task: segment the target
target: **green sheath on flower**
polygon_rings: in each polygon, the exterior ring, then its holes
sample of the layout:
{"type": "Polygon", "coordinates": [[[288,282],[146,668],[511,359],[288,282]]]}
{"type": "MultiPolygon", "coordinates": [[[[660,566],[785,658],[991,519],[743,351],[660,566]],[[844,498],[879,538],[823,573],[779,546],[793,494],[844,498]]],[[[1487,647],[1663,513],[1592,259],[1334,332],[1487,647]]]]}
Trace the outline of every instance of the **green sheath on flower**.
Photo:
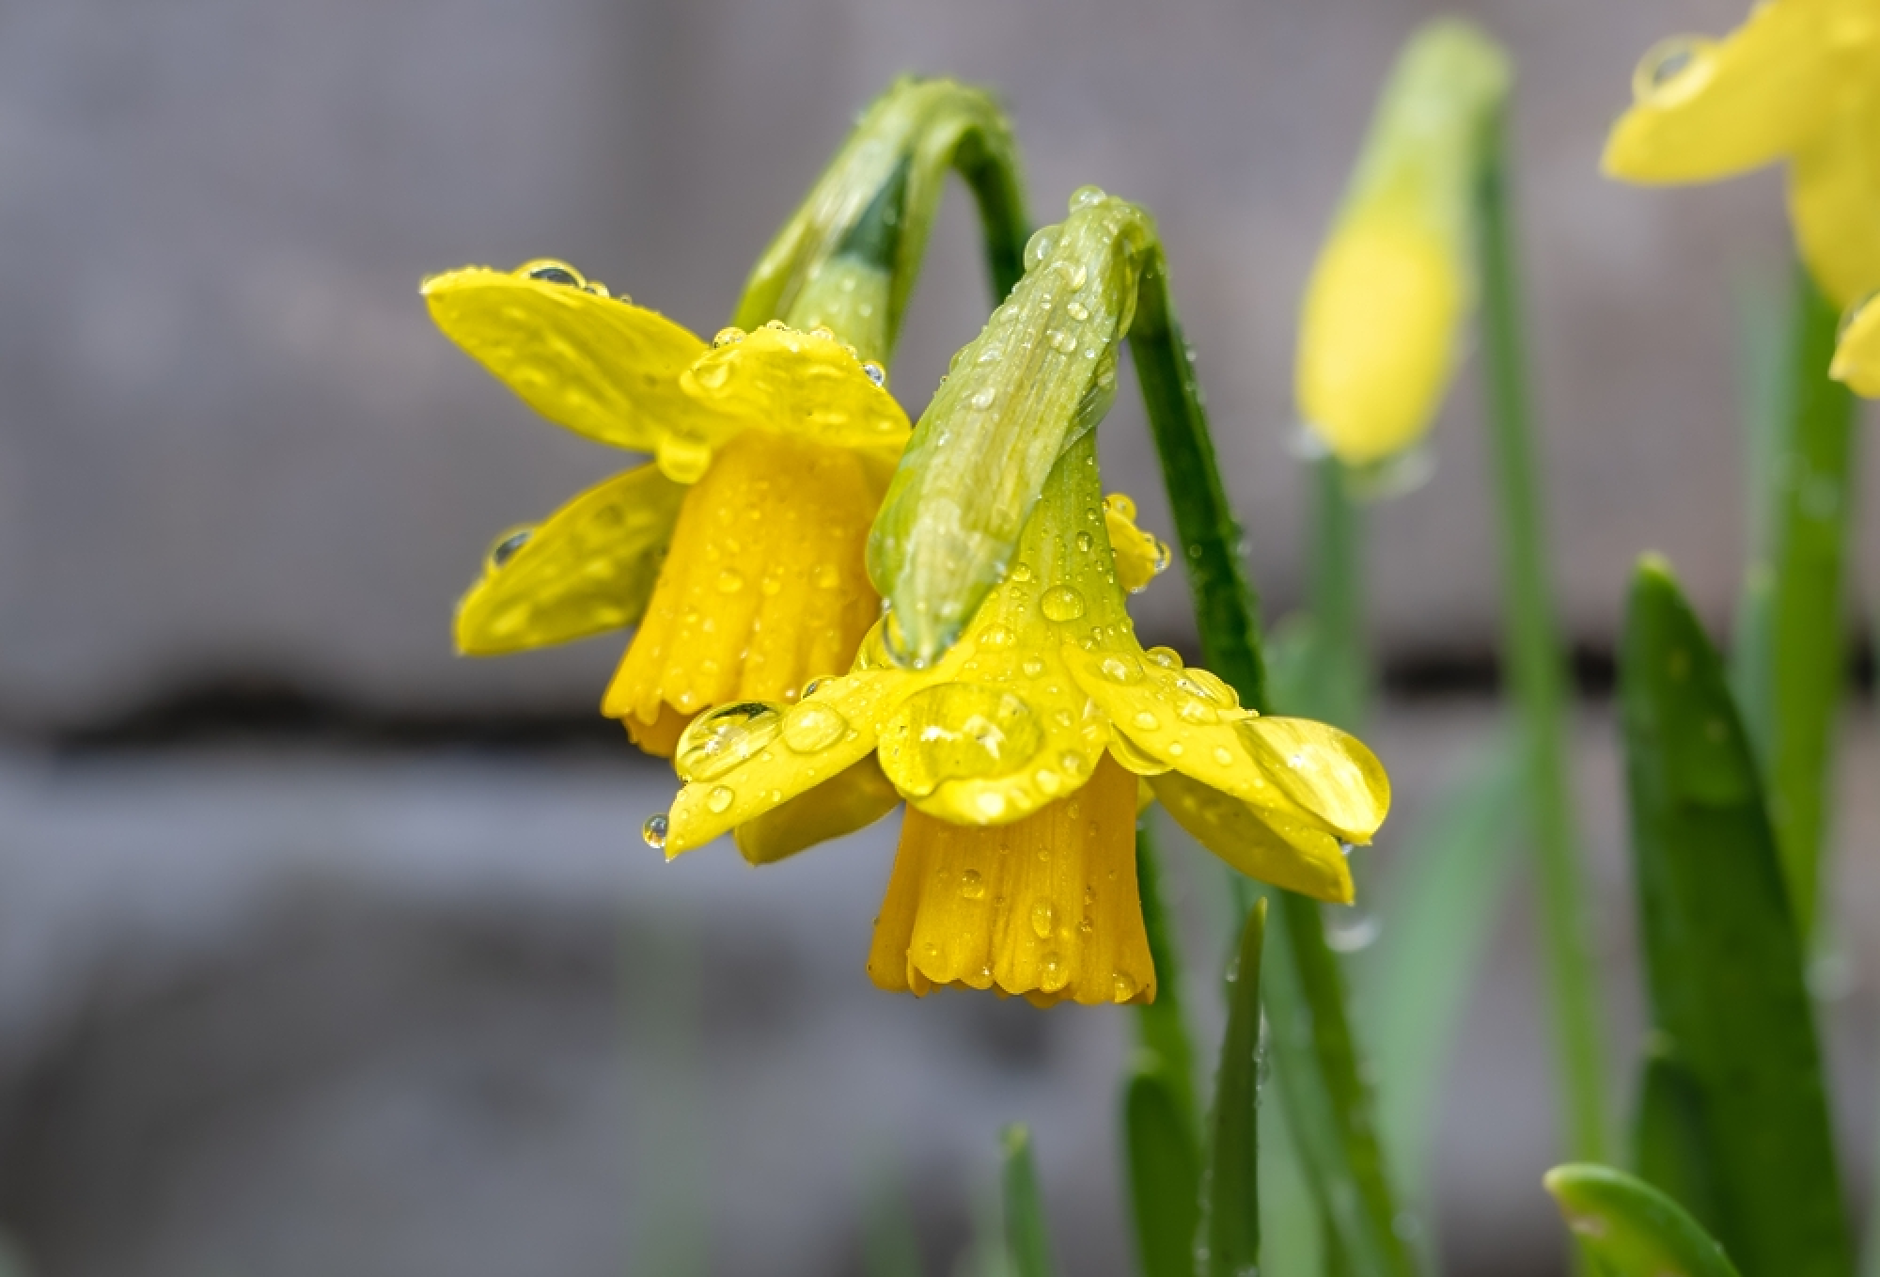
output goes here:
{"type": "Polygon", "coordinates": [[[1416,443],[1431,424],[1458,360],[1461,328],[1473,304],[1472,199],[1485,123],[1508,92],[1511,74],[1504,52],[1469,22],[1440,18],[1423,26],[1406,45],[1383,92],[1364,149],[1335,222],[1313,272],[1303,304],[1296,369],[1296,403],[1307,425],[1341,461],[1354,466],[1376,463],[1416,443]]]}
{"type": "Polygon", "coordinates": [[[1161,252],[1153,221],[1141,208],[1087,186],[1073,195],[1067,220],[1036,232],[1025,249],[1025,274],[976,339],[956,354],[947,379],[917,424],[873,528],[868,559],[870,577],[891,605],[890,652],[918,669],[946,653],[995,584],[1005,576],[1022,530],[1060,454],[1104,416],[1114,397],[1117,351],[1134,315],[1138,281],[1161,252]]]}

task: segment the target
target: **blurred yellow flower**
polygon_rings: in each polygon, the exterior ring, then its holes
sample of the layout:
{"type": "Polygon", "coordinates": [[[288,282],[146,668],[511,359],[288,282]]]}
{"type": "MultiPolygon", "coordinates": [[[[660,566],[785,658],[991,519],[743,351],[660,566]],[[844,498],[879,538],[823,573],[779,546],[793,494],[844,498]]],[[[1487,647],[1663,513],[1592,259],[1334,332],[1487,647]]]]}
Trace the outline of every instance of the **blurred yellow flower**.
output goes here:
{"type": "Polygon", "coordinates": [[[809,677],[845,666],[880,608],[862,564],[869,528],[911,427],[884,385],[885,373],[822,330],[804,333],[773,323],[748,334],[729,328],[709,344],[657,313],[616,297],[563,263],[537,260],[509,273],[472,266],[430,278],[422,290],[440,328],[543,416],[589,438],[656,458],[579,494],[538,526],[516,529],[497,539],[481,577],[459,604],[455,632],[461,652],[486,656],[556,643],[640,623],[602,706],[649,752],[667,755],[692,717],[710,705],[738,699],[792,700],[809,677]]]}
{"type": "Polygon", "coordinates": [[[1296,404],[1308,428],[1346,465],[1369,466],[1413,446],[1431,426],[1459,360],[1462,327],[1472,304],[1473,189],[1486,117],[1506,94],[1510,74],[1504,53],[1475,27],[1455,18],[1426,23],[1405,47],[1383,93],[1345,200],[1308,283],[1302,307],[1296,365],[1296,404]]]}
{"type": "Polygon", "coordinates": [[[1367,842],[1388,808],[1388,780],[1374,756],[1353,738],[1317,722],[1256,716],[1219,677],[1184,665],[1174,651],[1139,647],[1124,602],[1127,574],[1142,567],[1120,568],[1111,530],[1140,546],[1123,501],[1100,502],[1093,433],[1084,433],[1060,458],[1022,534],[1008,574],[977,611],[958,643],[926,669],[895,667],[880,626],[867,638],[851,674],[816,681],[796,704],[749,703],[724,706],[697,719],[681,738],[675,761],[685,783],[670,812],[648,822],[648,840],[675,856],[733,830],[747,860],[767,863],[875,820],[904,798],[910,807],[871,951],[869,971],[877,986],[922,994],[935,985],[993,989],[1040,1003],[1150,1002],[1156,989],[1135,880],[1133,844],[1140,776],[1190,833],[1242,872],[1325,900],[1350,901],[1353,889],[1340,842],[1367,842]]]}
{"type": "Polygon", "coordinates": [[[1611,130],[1602,162],[1607,175],[1639,183],[1701,182],[1738,174],[1777,160],[1789,160],[1789,206],[1801,254],[1820,287],[1838,306],[1847,306],[1880,285],[1880,76],[1880,8],[1870,0],[1770,0],[1757,6],[1739,28],[1720,40],[1685,35],[1663,41],[1646,54],[1633,76],[1634,103],[1611,130]]]}

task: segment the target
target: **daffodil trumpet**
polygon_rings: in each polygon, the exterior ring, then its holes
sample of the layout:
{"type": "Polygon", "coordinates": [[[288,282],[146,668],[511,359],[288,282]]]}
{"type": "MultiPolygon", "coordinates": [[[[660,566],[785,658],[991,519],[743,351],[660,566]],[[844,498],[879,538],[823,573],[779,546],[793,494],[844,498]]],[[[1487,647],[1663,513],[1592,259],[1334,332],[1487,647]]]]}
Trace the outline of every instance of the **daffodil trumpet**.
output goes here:
{"type": "Polygon", "coordinates": [[[597,442],[654,457],[578,495],[544,521],[499,535],[456,615],[456,646],[467,655],[504,654],[638,625],[602,704],[649,753],[669,754],[686,723],[706,706],[743,697],[793,698],[810,677],[846,667],[879,606],[863,566],[866,536],[910,426],[886,387],[886,365],[948,168],[964,172],[984,214],[996,287],[1014,277],[1022,206],[1010,129],[987,94],[949,81],[902,79],[876,101],[755,270],[737,313],[751,328],[728,327],[709,342],[557,261],[538,260],[510,272],[471,267],[428,278],[422,292],[439,327],[543,416],[597,442]]]}
{"type": "Polygon", "coordinates": [[[1350,901],[1351,881],[1341,843],[1367,843],[1388,809],[1388,780],[1374,756],[1352,737],[1319,723],[1254,714],[1223,681],[1165,648],[1141,649],[1123,600],[1140,567],[1118,557],[1111,529],[1134,530],[1100,494],[1093,435],[1085,431],[1060,456],[1023,530],[1010,570],[944,657],[918,670],[894,663],[880,622],[848,675],[817,680],[796,703],[739,703],[718,708],[692,722],[674,758],[684,784],[669,812],[649,823],[649,838],[674,857],[732,831],[748,860],[772,861],[879,817],[903,800],[909,807],[868,965],[879,987],[923,993],[941,985],[995,990],[1039,1002],[1148,1002],[1156,990],[1135,883],[1134,824],[1142,782],[1192,835],[1240,871],[1325,900],[1350,901]]]}
{"type": "Polygon", "coordinates": [[[1415,447],[1432,425],[1461,356],[1463,329],[1474,304],[1474,192],[1487,116],[1506,98],[1511,76],[1505,53],[1471,23],[1443,17],[1425,24],[1405,46],[1381,95],[1362,154],[1330,233],[1312,271],[1302,305],[1295,371],[1297,408],[1315,440],[1347,467],[1375,468],[1415,447]]]}

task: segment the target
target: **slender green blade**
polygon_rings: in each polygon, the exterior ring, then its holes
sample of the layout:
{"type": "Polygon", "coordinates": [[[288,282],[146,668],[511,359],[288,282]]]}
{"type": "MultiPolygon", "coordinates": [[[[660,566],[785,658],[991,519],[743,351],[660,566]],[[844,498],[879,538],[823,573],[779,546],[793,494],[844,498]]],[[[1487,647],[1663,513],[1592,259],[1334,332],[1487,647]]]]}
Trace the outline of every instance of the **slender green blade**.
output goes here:
{"type": "Polygon", "coordinates": [[[1050,1277],[1055,1272],[1040,1191],[1033,1162],[1029,1129],[1021,1124],[1012,1124],[1001,1133],[1004,1154],[1003,1193],[1005,1235],[1015,1277],[1050,1277]]]}
{"type": "Polygon", "coordinates": [[[1678,1203],[1639,1179],[1602,1165],[1570,1164],[1549,1171],[1543,1181],[1585,1251],[1598,1260],[1613,1277],[1739,1277],[1724,1250],[1678,1203]]]}
{"type": "Polygon", "coordinates": [[[1716,1216],[1705,1220],[1750,1277],[1843,1277],[1853,1266],[1799,936],[1753,757],[1718,657],[1663,561],[1647,559],[1635,578],[1622,648],[1621,683],[1634,861],[1657,1051],[1687,1075],[1705,1161],[1714,1177],[1716,1216]]]}
{"type": "Polygon", "coordinates": [[[1198,1143],[1200,1111],[1195,1089],[1195,1054],[1185,1019],[1181,991],[1181,963],[1162,887],[1163,875],[1153,833],[1146,820],[1137,829],[1136,850],[1138,888],[1156,981],[1156,1000],[1137,1009],[1136,1018],[1141,1054],[1137,1069],[1160,1074],[1185,1124],[1198,1143]]]}
{"type": "Polygon", "coordinates": [[[1266,924],[1271,940],[1263,965],[1269,1039],[1275,1074],[1291,1131],[1341,1272],[1356,1277],[1387,1277],[1415,1272],[1416,1265],[1400,1236],[1399,1217],[1377,1136],[1371,1095],[1364,1081],[1347,1015],[1344,983],[1336,954],[1326,945],[1319,904],[1290,892],[1272,891],[1276,905],[1266,924]]]}
{"type": "Polygon", "coordinates": [[[899,1175],[890,1167],[879,1167],[873,1176],[863,1221],[864,1271],[868,1277],[923,1277],[919,1240],[907,1197],[899,1175]]]}
{"type": "Polygon", "coordinates": [[[1375,942],[1353,960],[1354,1014],[1376,1063],[1378,1118],[1396,1181],[1411,1200],[1428,1202],[1431,1151],[1440,1091],[1483,954],[1509,894],[1521,844],[1527,776],[1519,752],[1503,742],[1476,761],[1395,849],[1379,854],[1378,913],[1385,922],[1375,942]]]}
{"type": "Polygon", "coordinates": [[[1223,1037],[1209,1132],[1207,1169],[1202,1205],[1204,1227],[1201,1271],[1209,1277],[1237,1277],[1258,1271],[1261,1239],[1260,1230],[1258,1161],[1258,1120],[1262,953],[1268,903],[1262,898],[1247,912],[1233,968],[1228,974],[1230,992],[1227,1024],[1223,1037]]]}
{"type": "Polygon", "coordinates": [[[1702,1091],[1688,1069],[1666,1052],[1667,1043],[1653,1043],[1646,1058],[1633,1135],[1634,1167],[1642,1178],[1664,1190],[1700,1220],[1716,1220],[1722,1216],[1715,1173],[1707,1152],[1702,1091]]]}
{"type": "Polygon", "coordinates": [[[1190,1120],[1167,1077],[1161,1071],[1138,1071],[1126,1086],[1123,1117],[1129,1182],[1140,1272],[1145,1277],[1192,1277],[1200,1209],[1201,1159],[1190,1120]]]}
{"type": "Polygon", "coordinates": [[[1763,755],[1769,784],[1769,808],[1800,934],[1806,940],[1814,930],[1836,715],[1846,684],[1845,582],[1856,422],[1852,392],[1825,376],[1836,342],[1838,314],[1816,289],[1804,270],[1798,271],[1785,415],[1769,478],[1773,519],[1769,531],[1770,596],[1764,622],[1769,668],[1764,676],[1768,737],[1763,755]]]}

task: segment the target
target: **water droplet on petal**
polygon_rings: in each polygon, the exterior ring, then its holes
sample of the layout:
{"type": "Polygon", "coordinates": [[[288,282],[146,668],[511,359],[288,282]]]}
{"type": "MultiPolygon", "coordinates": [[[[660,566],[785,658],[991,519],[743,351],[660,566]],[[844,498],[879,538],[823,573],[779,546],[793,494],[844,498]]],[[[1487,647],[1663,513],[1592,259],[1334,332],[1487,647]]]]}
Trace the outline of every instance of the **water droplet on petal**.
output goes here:
{"type": "Polygon", "coordinates": [[[1033,933],[1041,939],[1049,938],[1053,930],[1055,915],[1053,907],[1049,902],[1041,901],[1033,905],[1030,919],[1033,933]]]}
{"type": "Polygon", "coordinates": [[[649,817],[645,822],[642,829],[642,837],[647,845],[656,850],[662,850],[666,847],[669,824],[668,816],[664,813],[658,813],[649,817]]]}
{"type": "Polygon", "coordinates": [[[1078,550],[1084,552],[1089,552],[1094,547],[1094,539],[1088,531],[1080,531],[1075,538],[1075,543],[1078,550]]]}
{"type": "Polygon", "coordinates": [[[1040,599],[1039,608],[1048,619],[1057,622],[1075,621],[1085,613],[1085,599],[1075,588],[1060,585],[1045,591],[1040,599]]]}
{"type": "Polygon", "coordinates": [[[718,331],[711,341],[711,348],[718,349],[740,342],[747,336],[746,330],[735,326],[728,326],[718,331]]]}
{"type": "Polygon", "coordinates": [[[1224,746],[1217,746],[1213,752],[1214,759],[1220,766],[1231,766],[1235,761],[1235,755],[1230,749],[1224,746]]]}
{"type": "Polygon", "coordinates": [[[1644,101],[1668,95],[1681,87],[1688,77],[1694,88],[1696,81],[1692,73],[1705,63],[1713,42],[1702,37],[1690,36],[1675,36],[1660,42],[1648,51],[1635,69],[1633,81],[1634,98],[1644,101]]]}
{"type": "Polygon", "coordinates": [[[1021,561],[1012,567],[1008,575],[1008,579],[1013,582],[1022,583],[1030,582],[1033,578],[1033,570],[1029,564],[1021,561]]]}
{"type": "Polygon", "coordinates": [[[1139,983],[1129,974],[1120,970],[1113,973],[1113,1000],[1118,1003],[1126,1003],[1135,997],[1140,988],[1139,983]]]}
{"type": "Polygon", "coordinates": [[[661,472],[674,482],[687,485],[695,483],[704,476],[711,464],[713,452],[711,445],[704,440],[675,431],[669,431],[662,436],[657,444],[655,458],[661,472]]]}
{"type": "Polygon", "coordinates": [[[1035,269],[1043,263],[1055,247],[1055,239],[1052,232],[1056,228],[1046,227],[1038,230],[1029,239],[1024,251],[1024,262],[1027,270],[1035,269]]]}
{"type": "Polygon", "coordinates": [[[722,814],[730,807],[734,799],[734,791],[727,786],[719,785],[712,788],[707,795],[706,805],[713,814],[722,814]]]}
{"type": "Polygon", "coordinates": [[[1144,656],[1160,668],[1174,670],[1183,668],[1180,656],[1172,649],[1165,646],[1158,646],[1147,650],[1144,656]]]}
{"type": "Polygon", "coordinates": [[[488,553],[489,566],[494,569],[499,569],[506,565],[523,546],[527,544],[534,534],[534,528],[524,528],[507,533],[494,543],[488,553]]]}
{"type": "Polygon", "coordinates": [[[979,871],[968,869],[961,876],[960,894],[965,898],[971,900],[978,900],[983,898],[985,894],[985,887],[983,877],[979,871]]]}
{"type": "Polygon", "coordinates": [[[1060,955],[1054,951],[1045,955],[1040,971],[1040,986],[1046,992],[1054,993],[1063,988],[1069,979],[1069,972],[1060,955]]]}
{"type": "Polygon", "coordinates": [[[1073,301],[1066,306],[1067,313],[1075,320],[1080,322],[1088,319],[1090,315],[1089,308],[1079,302],[1073,301]]]}
{"type": "Polygon", "coordinates": [[[885,387],[887,376],[885,368],[879,363],[872,361],[863,362],[862,369],[872,383],[878,387],[885,387]]]}
{"type": "Polygon", "coordinates": [[[585,287],[587,282],[580,272],[563,262],[550,259],[542,259],[528,263],[521,269],[528,279],[579,289],[585,287]]]}
{"type": "Polygon", "coordinates": [[[1134,714],[1132,722],[1139,730],[1151,731],[1156,730],[1159,726],[1159,721],[1154,714],[1146,710],[1141,710],[1134,714]]]}
{"type": "Polygon", "coordinates": [[[799,753],[813,753],[828,748],[844,737],[849,727],[848,720],[837,710],[830,705],[814,702],[804,702],[795,706],[783,716],[781,727],[782,738],[789,748],[799,753]]]}
{"type": "Polygon", "coordinates": [[[1016,634],[1006,626],[993,624],[978,632],[976,642],[979,647],[990,649],[1002,649],[1012,646],[1016,641],[1016,634]]]}
{"type": "Polygon", "coordinates": [[[1072,211],[1100,204],[1108,198],[1107,194],[1101,187],[1087,184],[1076,189],[1070,198],[1069,207],[1072,211]]]}
{"type": "Polygon", "coordinates": [[[781,715],[775,707],[762,702],[739,702],[714,709],[695,719],[680,738],[675,756],[675,770],[686,781],[703,781],[717,778],[758,753],[775,740],[781,728],[781,715]]]}
{"type": "Polygon", "coordinates": [[[971,396],[969,402],[973,408],[983,411],[990,408],[996,397],[996,389],[987,387],[979,390],[971,396]]]}
{"type": "Polygon", "coordinates": [[[745,582],[744,577],[734,569],[726,568],[720,572],[715,584],[718,592],[725,594],[736,594],[743,589],[745,582]]]}
{"type": "Polygon", "coordinates": [[[1140,666],[1119,656],[1112,655],[1104,658],[1099,667],[1104,676],[1113,682],[1122,683],[1130,683],[1141,676],[1140,666]]]}

